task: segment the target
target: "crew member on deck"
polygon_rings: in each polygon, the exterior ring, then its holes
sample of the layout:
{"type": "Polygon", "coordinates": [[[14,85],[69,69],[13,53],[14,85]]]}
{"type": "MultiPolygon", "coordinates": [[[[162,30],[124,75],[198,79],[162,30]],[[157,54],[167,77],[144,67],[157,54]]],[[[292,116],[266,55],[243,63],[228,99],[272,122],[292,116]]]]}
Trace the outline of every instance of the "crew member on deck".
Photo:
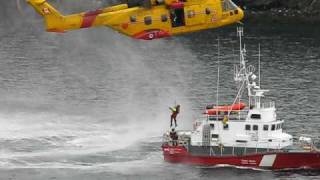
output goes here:
{"type": "Polygon", "coordinates": [[[180,105],[176,105],[178,106],[168,108],[172,111],[171,118],[170,128],[171,126],[172,128],[172,122],[174,119],[175,125],[176,128],[177,126],[176,118],[180,111],[180,105]]]}
{"type": "Polygon", "coordinates": [[[175,146],[179,145],[178,144],[178,136],[174,128],[172,128],[172,131],[170,133],[170,137],[172,141],[172,145],[175,146]]]}

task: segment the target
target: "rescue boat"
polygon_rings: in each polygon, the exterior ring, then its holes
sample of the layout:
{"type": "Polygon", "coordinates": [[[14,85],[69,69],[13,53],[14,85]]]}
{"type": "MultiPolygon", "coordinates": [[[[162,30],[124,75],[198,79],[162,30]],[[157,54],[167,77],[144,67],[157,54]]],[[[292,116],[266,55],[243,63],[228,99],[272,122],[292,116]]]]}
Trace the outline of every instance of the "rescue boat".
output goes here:
{"type": "Polygon", "coordinates": [[[237,103],[232,105],[228,105],[218,106],[214,107],[214,106],[211,108],[207,106],[207,108],[205,112],[205,114],[212,115],[216,115],[217,113],[219,114],[223,113],[222,114],[228,113],[229,111],[233,112],[241,110],[245,108],[246,107],[245,103],[241,102],[239,103],[237,103]]]}
{"type": "MultiPolygon", "coordinates": [[[[284,120],[277,119],[275,103],[273,102],[262,101],[262,99],[269,90],[261,89],[260,82],[256,83],[255,67],[246,65],[246,50],[242,44],[243,28],[238,28],[238,34],[240,41],[240,64],[235,67],[234,79],[238,86],[238,92],[232,104],[228,106],[218,106],[207,109],[205,114],[194,122],[193,130],[183,131],[176,131],[178,138],[170,138],[170,131],[164,133],[162,148],[165,161],[173,163],[181,163],[195,165],[211,166],[220,165],[226,165],[255,168],[279,170],[284,169],[307,168],[320,169],[320,151],[315,145],[315,137],[305,135],[299,138],[294,137],[283,130],[284,120]],[[246,99],[247,106],[242,103],[246,99]],[[237,113],[232,113],[235,109],[237,113]]],[[[259,65],[260,63],[260,47],[259,49],[259,65]]]]}

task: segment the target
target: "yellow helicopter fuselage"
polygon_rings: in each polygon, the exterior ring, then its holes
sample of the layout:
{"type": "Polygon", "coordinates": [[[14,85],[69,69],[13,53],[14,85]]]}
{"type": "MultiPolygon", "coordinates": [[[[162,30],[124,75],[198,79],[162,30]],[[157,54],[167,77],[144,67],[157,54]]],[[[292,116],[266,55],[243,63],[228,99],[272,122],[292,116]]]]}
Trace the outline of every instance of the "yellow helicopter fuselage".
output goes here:
{"type": "Polygon", "coordinates": [[[45,18],[46,28],[48,32],[63,32],[77,29],[94,27],[99,26],[106,26],[126,35],[135,38],[149,40],[165,37],[212,28],[216,28],[235,23],[240,21],[244,15],[243,11],[229,0],[186,0],[182,1],[176,0],[163,0],[165,1],[150,0],[150,7],[137,6],[131,7],[126,4],[121,4],[93,11],[69,15],[63,15],[52,6],[45,0],[28,0],[29,4],[34,7],[37,12],[45,18]]]}

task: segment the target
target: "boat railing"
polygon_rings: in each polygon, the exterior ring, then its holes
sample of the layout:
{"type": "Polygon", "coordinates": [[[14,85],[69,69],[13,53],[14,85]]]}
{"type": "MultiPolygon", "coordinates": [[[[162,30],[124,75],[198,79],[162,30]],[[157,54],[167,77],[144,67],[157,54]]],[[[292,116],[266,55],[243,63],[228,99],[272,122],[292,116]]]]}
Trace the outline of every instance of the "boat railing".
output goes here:
{"type": "Polygon", "coordinates": [[[188,149],[190,140],[190,136],[189,135],[181,134],[180,134],[178,130],[177,132],[178,136],[178,139],[173,139],[170,137],[170,133],[168,132],[164,134],[162,140],[162,144],[172,146],[183,146],[187,149],[188,149]]]}
{"type": "Polygon", "coordinates": [[[317,146],[317,143],[318,145],[320,141],[320,137],[306,134],[301,134],[301,136],[292,138],[295,140],[293,144],[294,146],[299,148],[303,150],[304,151],[320,151],[317,146]]]}
{"type": "Polygon", "coordinates": [[[235,111],[229,115],[229,120],[246,120],[248,116],[248,112],[250,111],[246,110],[242,110],[240,111],[235,111]]]}
{"type": "Polygon", "coordinates": [[[266,108],[264,109],[269,108],[275,108],[275,102],[271,101],[269,102],[265,102],[261,104],[261,108],[266,108]]]}
{"type": "MultiPolygon", "coordinates": [[[[214,143],[214,145],[208,146],[204,146],[210,149],[210,155],[217,155],[224,156],[235,155],[233,156],[252,154],[270,152],[283,152],[288,150],[284,149],[283,146],[284,145],[281,140],[277,140],[279,141],[271,141],[273,142],[265,141],[260,141],[255,144],[255,146],[248,146],[247,143],[235,144],[231,146],[225,145],[227,146],[224,146],[218,142],[214,143]]],[[[203,142],[201,141],[197,141],[199,142],[193,142],[193,144],[197,144],[197,146],[201,146],[203,142]]]]}
{"type": "MultiPolygon", "coordinates": [[[[233,121],[237,120],[241,120],[243,121],[247,119],[248,114],[248,110],[242,110],[238,111],[232,111],[228,117],[229,117],[229,120],[233,121]]],[[[222,121],[225,117],[226,116],[228,115],[226,114],[220,114],[218,115],[209,115],[208,118],[209,121],[222,121]]]]}
{"type": "Polygon", "coordinates": [[[256,144],[256,149],[259,149],[257,148],[262,146],[260,145],[266,145],[264,146],[267,150],[267,152],[271,151],[269,150],[272,149],[272,151],[276,151],[281,149],[283,144],[281,140],[273,140],[272,142],[266,141],[258,141],[256,144]],[[273,145],[278,144],[275,146],[273,145]],[[272,144],[273,146],[270,145],[272,144]]]}

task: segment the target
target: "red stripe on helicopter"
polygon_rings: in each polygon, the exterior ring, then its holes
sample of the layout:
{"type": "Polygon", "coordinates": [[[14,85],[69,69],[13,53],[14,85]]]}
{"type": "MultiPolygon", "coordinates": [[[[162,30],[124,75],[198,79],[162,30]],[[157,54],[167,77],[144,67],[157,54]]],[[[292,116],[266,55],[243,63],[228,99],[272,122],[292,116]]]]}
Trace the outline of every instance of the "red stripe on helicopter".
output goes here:
{"type": "Polygon", "coordinates": [[[146,40],[150,40],[162,38],[171,36],[169,32],[163,30],[157,29],[153,29],[149,30],[146,30],[141,32],[134,35],[133,36],[134,38],[139,39],[146,40]]]}
{"type": "Polygon", "coordinates": [[[98,10],[87,12],[85,13],[83,17],[83,21],[81,25],[81,28],[86,28],[91,27],[93,23],[97,16],[103,12],[102,10],[98,9],[98,10]]]}

